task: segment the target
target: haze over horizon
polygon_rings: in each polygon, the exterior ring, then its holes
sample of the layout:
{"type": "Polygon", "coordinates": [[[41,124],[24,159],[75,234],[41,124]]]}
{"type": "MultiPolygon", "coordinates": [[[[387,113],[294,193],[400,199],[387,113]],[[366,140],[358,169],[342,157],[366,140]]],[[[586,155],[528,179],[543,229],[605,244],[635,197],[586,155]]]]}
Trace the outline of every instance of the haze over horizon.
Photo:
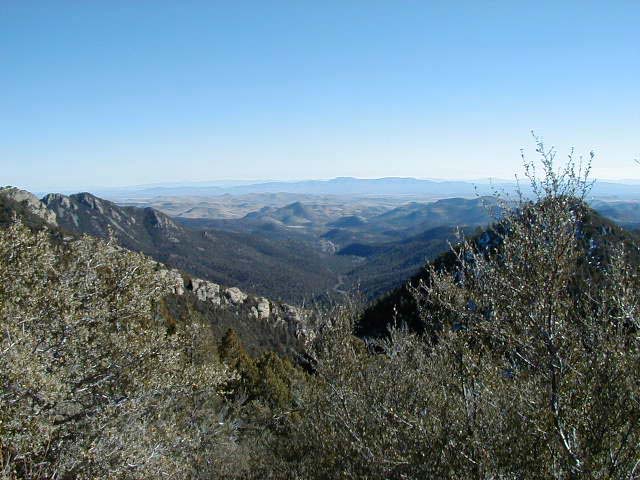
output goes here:
{"type": "MultiPolygon", "coordinates": [[[[95,185],[63,186],[3,185],[26,190],[39,196],[44,196],[51,193],[58,193],[67,195],[84,192],[88,192],[112,200],[132,198],[157,197],[205,197],[231,194],[236,195],[270,193],[350,196],[355,195],[404,196],[433,197],[437,198],[443,195],[453,197],[464,197],[480,195],[489,195],[495,191],[512,191],[523,178],[514,179],[494,178],[456,179],[401,177],[376,177],[372,178],[352,177],[335,177],[323,179],[295,179],[289,180],[267,179],[240,180],[228,179],[207,181],[165,182],[146,184],[107,186],[95,185]]],[[[639,196],[636,188],[640,188],[640,179],[600,179],[592,178],[595,187],[593,191],[598,193],[595,198],[603,194],[612,195],[620,188],[631,188],[633,199],[639,196]]]]}
{"type": "Polygon", "coordinates": [[[640,4],[633,2],[540,2],[526,6],[504,1],[481,6],[476,2],[462,2],[453,7],[447,2],[370,2],[365,10],[358,2],[201,2],[26,2],[10,1],[0,4],[0,89],[0,162],[3,183],[34,189],[103,187],[228,179],[324,179],[345,176],[366,178],[407,177],[469,180],[490,177],[510,180],[520,169],[520,147],[533,157],[532,129],[558,148],[561,159],[573,145],[579,155],[595,150],[594,177],[606,179],[639,179],[640,167],[632,161],[640,156],[640,92],[637,87],[640,4]]]}

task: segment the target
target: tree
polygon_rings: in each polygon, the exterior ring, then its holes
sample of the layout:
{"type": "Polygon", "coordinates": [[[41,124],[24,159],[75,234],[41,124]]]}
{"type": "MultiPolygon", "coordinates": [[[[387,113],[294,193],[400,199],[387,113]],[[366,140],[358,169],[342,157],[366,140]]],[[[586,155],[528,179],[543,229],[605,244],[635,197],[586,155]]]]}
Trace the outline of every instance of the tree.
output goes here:
{"type": "MultiPolygon", "coordinates": [[[[597,245],[585,235],[584,221],[589,208],[582,202],[589,190],[588,169],[582,171],[571,156],[563,170],[554,171],[554,153],[538,141],[538,151],[542,158],[543,178],[538,180],[531,164],[526,164],[535,201],[521,201],[502,224],[501,246],[493,254],[466,244],[458,253],[458,268],[454,276],[432,271],[433,282],[419,288],[426,321],[431,321],[433,311],[461,332],[445,342],[453,349],[461,374],[457,377],[468,393],[464,406],[474,412],[479,409],[480,420],[477,429],[509,441],[507,446],[485,437],[483,442],[491,464],[482,461],[481,451],[469,451],[484,473],[514,474],[523,470],[541,478],[632,478],[637,475],[638,443],[640,439],[638,371],[640,361],[638,337],[638,274],[623,244],[597,245]],[[500,421],[481,416],[484,410],[497,415],[500,421]],[[525,464],[514,464],[514,457],[525,464]]],[[[604,235],[599,242],[609,243],[604,235]]]]}

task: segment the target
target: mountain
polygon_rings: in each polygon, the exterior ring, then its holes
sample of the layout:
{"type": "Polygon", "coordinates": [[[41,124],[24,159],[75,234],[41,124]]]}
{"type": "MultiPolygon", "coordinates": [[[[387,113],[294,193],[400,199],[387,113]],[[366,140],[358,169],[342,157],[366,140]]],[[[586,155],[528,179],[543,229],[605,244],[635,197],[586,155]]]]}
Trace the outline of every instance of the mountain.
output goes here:
{"type": "Polygon", "coordinates": [[[618,224],[628,229],[640,229],[640,202],[636,201],[597,201],[592,203],[592,207],[601,214],[614,221],[618,224]]]}
{"type": "Polygon", "coordinates": [[[281,207],[266,206],[239,219],[218,220],[194,219],[176,219],[183,225],[195,228],[212,228],[230,231],[261,238],[267,237],[284,241],[294,239],[329,254],[336,251],[336,256],[329,255],[327,265],[338,275],[340,290],[356,290],[371,299],[399,285],[418,271],[426,262],[448,248],[450,242],[456,241],[456,227],[463,227],[468,231],[489,224],[493,218],[487,209],[496,206],[496,200],[490,196],[471,199],[459,198],[444,199],[433,202],[409,202],[381,212],[379,208],[341,208],[323,203],[294,202],[281,207]]]}
{"type": "Polygon", "coordinates": [[[50,211],[35,195],[30,192],[9,186],[0,188],[0,226],[4,226],[11,222],[14,217],[19,217],[27,226],[40,228],[45,225],[53,227],[57,227],[57,222],[55,213],[50,211]]]}
{"type": "Polygon", "coordinates": [[[42,198],[42,202],[55,216],[59,226],[69,231],[100,237],[107,237],[111,231],[115,234],[121,244],[131,250],[147,253],[151,256],[158,255],[159,248],[167,243],[179,243],[185,236],[187,232],[166,215],[152,208],[121,207],[111,202],[85,192],[68,196],[60,194],[49,194],[42,198]]]}
{"type": "Polygon", "coordinates": [[[459,240],[459,233],[471,232],[480,227],[448,226],[439,226],[425,231],[417,235],[402,240],[378,244],[351,244],[338,251],[338,255],[348,255],[364,257],[367,259],[345,275],[348,280],[348,285],[362,292],[368,299],[372,300],[402,285],[407,279],[412,277],[428,262],[447,250],[459,240]]]}
{"type": "MultiPolygon", "coordinates": [[[[157,274],[165,280],[168,290],[157,306],[159,315],[167,322],[169,326],[198,319],[210,326],[216,338],[222,338],[228,329],[232,328],[240,337],[250,353],[256,355],[269,351],[275,351],[292,359],[296,358],[305,343],[313,339],[315,333],[313,312],[299,307],[244,291],[236,286],[227,286],[192,275],[158,262],[157,274]]],[[[123,208],[87,193],[70,195],[48,194],[41,200],[29,192],[11,187],[0,189],[0,229],[17,219],[37,231],[47,227],[62,245],[77,240],[76,234],[86,234],[97,237],[107,237],[112,230],[122,247],[143,252],[156,252],[156,259],[163,257],[156,251],[166,247],[166,241],[175,244],[189,241],[187,230],[176,224],[168,217],[152,209],[123,208]],[[62,237],[61,232],[69,235],[62,237]]]]}
{"type": "Polygon", "coordinates": [[[379,243],[406,239],[438,226],[481,225],[489,223],[492,219],[489,209],[497,205],[494,197],[481,197],[470,199],[455,197],[433,201],[396,202],[393,206],[386,208],[376,205],[361,204],[359,200],[346,201],[342,204],[331,204],[320,201],[296,202],[280,207],[266,206],[250,213],[241,218],[229,219],[178,219],[182,224],[241,232],[271,232],[284,235],[328,240],[334,242],[340,248],[346,247],[351,243],[379,243]]]}
{"type": "Polygon", "coordinates": [[[269,207],[265,207],[258,211],[247,214],[244,218],[246,222],[274,224],[288,227],[305,226],[311,226],[316,225],[326,220],[326,216],[316,212],[309,206],[298,201],[279,208],[269,207]]]}
{"type": "MultiPolygon", "coordinates": [[[[389,177],[373,179],[346,177],[339,177],[334,179],[324,180],[246,182],[219,182],[141,186],[92,190],[109,199],[138,198],[147,198],[161,196],[218,196],[226,194],[236,195],[274,193],[282,193],[312,195],[345,195],[352,196],[385,195],[401,196],[416,195],[427,198],[466,197],[471,198],[477,195],[492,195],[497,191],[508,193],[514,193],[518,187],[514,181],[483,179],[464,181],[421,179],[406,177],[389,177]]],[[[632,181],[625,182],[597,181],[590,193],[595,197],[610,199],[633,199],[640,200],[640,184],[632,181]]],[[[531,193],[525,189],[524,194],[531,193]]]]}
{"type": "Polygon", "coordinates": [[[440,181],[393,177],[374,179],[365,179],[349,177],[340,177],[329,180],[312,180],[293,182],[272,182],[234,187],[228,191],[235,194],[262,192],[279,192],[317,194],[346,195],[398,195],[425,194],[437,196],[442,195],[466,195],[471,196],[475,195],[474,185],[468,182],[454,181],[440,181]]]}
{"type": "Polygon", "coordinates": [[[369,220],[368,224],[380,224],[386,229],[400,229],[423,230],[443,225],[458,225],[488,223],[492,220],[488,209],[496,207],[496,199],[492,197],[480,197],[471,199],[461,198],[448,198],[429,203],[423,203],[413,202],[384,213],[369,220]]]}
{"type": "Polygon", "coordinates": [[[220,220],[192,219],[177,219],[181,224],[195,228],[212,228],[242,233],[262,238],[266,236],[283,241],[292,238],[328,253],[336,251],[337,255],[326,257],[334,263],[328,266],[340,277],[341,290],[353,289],[370,299],[400,285],[405,280],[415,274],[426,262],[448,248],[450,242],[455,242],[457,227],[462,227],[467,231],[489,224],[492,220],[489,210],[496,207],[496,201],[492,196],[468,199],[458,197],[430,202],[408,202],[381,212],[379,208],[339,208],[322,203],[293,202],[282,207],[265,207],[250,213],[239,219],[220,220]]]}
{"type": "MultiPolygon", "coordinates": [[[[374,179],[367,179],[348,177],[339,177],[334,179],[324,180],[281,181],[257,182],[241,185],[181,185],[140,187],[115,189],[100,189],[96,191],[112,198],[133,197],[145,197],[163,195],[187,195],[206,196],[227,194],[238,195],[256,193],[284,193],[326,195],[412,195],[417,194],[437,197],[448,196],[476,196],[476,187],[473,182],[457,181],[442,181],[411,178],[390,177],[374,179]]],[[[482,192],[488,194],[493,191],[493,187],[485,182],[480,182],[478,186],[482,192]]],[[[512,186],[511,182],[500,182],[497,186],[503,187],[512,186]]]]}
{"type": "Polygon", "coordinates": [[[356,215],[348,215],[340,218],[334,221],[327,223],[327,226],[337,228],[363,228],[368,223],[363,217],[356,215]]]}

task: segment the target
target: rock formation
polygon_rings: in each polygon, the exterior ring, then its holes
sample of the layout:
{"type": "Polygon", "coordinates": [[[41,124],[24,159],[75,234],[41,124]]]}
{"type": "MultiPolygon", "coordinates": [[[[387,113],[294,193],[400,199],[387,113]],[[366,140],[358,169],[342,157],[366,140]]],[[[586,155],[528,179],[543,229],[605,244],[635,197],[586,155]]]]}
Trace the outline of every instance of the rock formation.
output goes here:
{"type": "Polygon", "coordinates": [[[220,295],[220,285],[207,281],[199,279],[191,279],[191,289],[198,299],[203,302],[209,301],[215,305],[221,305],[222,299],[220,295]]]}
{"type": "Polygon", "coordinates": [[[53,211],[50,211],[33,193],[13,187],[8,186],[0,188],[0,194],[16,202],[21,204],[32,214],[40,218],[51,225],[57,226],[56,215],[53,211]]]}
{"type": "Polygon", "coordinates": [[[237,305],[244,303],[248,296],[237,287],[233,287],[225,289],[225,294],[228,299],[232,304],[237,305]]]}
{"type": "Polygon", "coordinates": [[[182,274],[176,269],[169,269],[162,264],[158,263],[159,275],[165,283],[168,293],[179,296],[188,295],[193,295],[197,301],[213,305],[214,307],[235,312],[239,314],[243,312],[256,321],[264,322],[275,328],[284,328],[292,335],[306,343],[312,340],[315,336],[311,313],[299,307],[277,302],[273,302],[266,298],[250,295],[235,287],[223,288],[220,284],[197,278],[191,278],[186,281],[182,274]]]}

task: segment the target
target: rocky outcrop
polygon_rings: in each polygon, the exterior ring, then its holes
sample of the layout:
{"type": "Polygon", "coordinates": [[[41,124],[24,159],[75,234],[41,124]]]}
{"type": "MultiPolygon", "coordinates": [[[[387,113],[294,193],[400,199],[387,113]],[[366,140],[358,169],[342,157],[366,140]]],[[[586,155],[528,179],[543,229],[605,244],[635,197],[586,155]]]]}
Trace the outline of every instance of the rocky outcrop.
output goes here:
{"type": "Polygon", "coordinates": [[[221,305],[222,301],[220,293],[220,285],[200,279],[191,279],[191,289],[199,301],[212,303],[215,305],[221,305]]]}
{"type": "Polygon", "coordinates": [[[69,197],[65,195],[55,193],[53,194],[49,194],[42,198],[42,202],[50,212],[52,212],[56,218],[60,218],[63,223],[71,221],[76,228],[79,227],[78,207],[75,203],[71,201],[69,197]]]}
{"type": "Polygon", "coordinates": [[[244,303],[249,296],[236,287],[232,287],[225,290],[225,294],[227,298],[232,304],[237,305],[244,303]]]}
{"type": "Polygon", "coordinates": [[[179,230],[180,228],[166,215],[152,208],[148,207],[144,209],[145,216],[145,220],[149,223],[148,224],[154,228],[161,229],[166,229],[179,230]]]}
{"type": "Polygon", "coordinates": [[[68,196],[57,193],[49,194],[42,198],[42,203],[57,216],[59,225],[71,231],[105,237],[111,229],[125,236],[134,228],[135,220],[130,215],[126,215],[122,209],[113,203],[85,192],[68,196]]]}
{"type": "Polygon", "coordinates": [[[168,292],[179,296],[184,295],[185,291],[185,287],[184,282],[182,275],[178,270],[162,268],[159,272],[161,279],[165,281],[167,286],[168,292]]]}
{"type": "Polygon", "coordinates": [[[42,204],[55,215],[59,226],[69,231],[79,233],[85,233],[103,238],[115,234],[123,246],[133,250],[140,251],[150,254],[158,241],[167,241],[175,244],[180,242],[180,237],[183,229],[168,216],[151,208],[140,209],[132,207],[120,206],[112,202],[85,192],[67,196],[60,194],[49,194],[42,198],[42,204]]]}
{"type": "Polygon", "coordinates": [[[9,186],[0,188],[0,194],[3,195],[17,203],[21,204],[26,208],[28,212],[42,219],[46,223],[52,225],[57,226],[56,216],[54,212],[50,211],[35,195],[30,192],[9,186]]]}
{"type": "Polygon", "coordinates": [[[310,313],[301,308],[286,304],[282,305],[282,307],[285,321],[289,328],[291,333],[297,337],[305,340],[305,342],[309,342],[315,338],[315,330],[312,326],[310,313]]]}
{"type": "Polygon", "coordinates": [[[83,192],[74,195],[71,197],[79,203],[91,209],[96,210],[100,213],[104,215],[106,209],[108,208],[105,201],[87,192],[83,192]]]}
{"type": "Polygon", "coordinates": [[[264,297],[252,296],[235,287],[223,288],[220,284],[197,278],[190,278],[186,280],[178,270],[168,268],[162,264],[158,263],[159,275],[164,282],[168,293],[179,296],[193,295],[196,301],[218,308],[234,312],[239,315],[246,315],[253,320],[266,323],[275,328],[281,328],[304,343],[307,343],[315,338],[315,330],[310,313],[302,308],[278,302],[273,302],[264,297]]]}
{"type": "Polygon", "coordinates": [[[270,316],[271,312],[270,303],[265,297],[260,298],[255,306],[251,308],[251,316],[259,320],[268,320],[270,316]]]}

